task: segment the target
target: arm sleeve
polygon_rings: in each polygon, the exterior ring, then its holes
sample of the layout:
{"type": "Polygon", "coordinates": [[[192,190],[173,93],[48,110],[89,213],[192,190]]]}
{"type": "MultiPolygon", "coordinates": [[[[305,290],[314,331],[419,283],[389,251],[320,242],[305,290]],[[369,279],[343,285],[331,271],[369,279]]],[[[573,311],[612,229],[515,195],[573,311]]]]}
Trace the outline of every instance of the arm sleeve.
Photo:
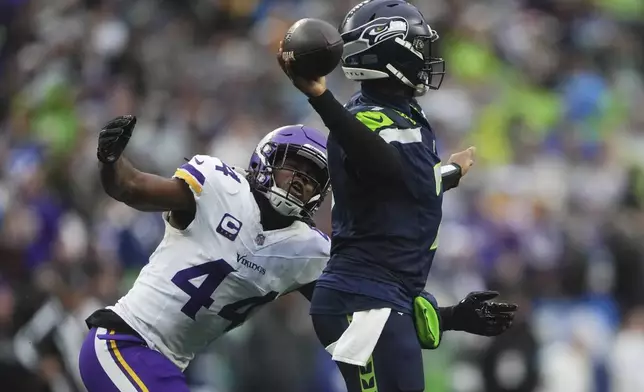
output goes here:
{"type": "Polygon", "coordinates": [[[444,331],[450,330],[454,330],[453,319],[453,315],[454,307],[452,306],[450,307],[440,307],[438,308],[441,321],[441,330],[444,331]]]}
{"type": "Polygon", "coordinates": [[[402,185],[402,180],[400,174],[402,167],[402,161],[399,151],[393,146],[389,144],[375,132],[371,130],[356,118],[339,102],[335,98],[328,89],[323,95],[309,99],[310,103],[322,119],[333,137],[344,151],[349,162],[358,173],[366,179],[385,181],[390,184],[402,185]]]}
{"type": "Polygon", "coordinates": [[[441,174],[444,192],[457,187],[459,183],[462,173],[460,165],[455,163],[451,163],[441,167],[441,174]]]}

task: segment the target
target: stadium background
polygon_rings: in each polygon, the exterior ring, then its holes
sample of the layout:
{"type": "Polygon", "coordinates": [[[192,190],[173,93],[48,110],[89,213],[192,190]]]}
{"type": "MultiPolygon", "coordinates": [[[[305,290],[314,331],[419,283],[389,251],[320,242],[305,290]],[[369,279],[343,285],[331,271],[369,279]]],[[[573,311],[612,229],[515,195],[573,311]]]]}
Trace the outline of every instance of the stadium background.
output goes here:
{"type": "MultiPolygon", "coordinates": [[[[439,54],[446,59],[449,76],[441,89],[420,99],[439,135],[444,156],[471,143],[478,147],[479,160],[459,189],[446,195],[440,249],[427,287],[445,304],[453,303],[470,291],[490,286],[522,306],[514,329],[495,341],[449,332],[440,350],[426,353],[427,391],[644,392],[644,214],[642,210],[644,149],[644,3],[640,0],[416,0],[434,28],[440,33],[439,54]]],[[[251,149],[264,133],[288,123],[320,124],[303,97],[288,82],[273,59],[277,42],[290,24],[301,17],[318,17],[337,23],[356,0],[111,0],[0,0],[0,382],[4,391],[73,391],[78,389],[77,354],[86,330],[82,319],[97,307],[112,303],[127,290],[163,233],[159,214],[140,213],[107,198],[98,182],[95,152],[97,129],[111,117],[132,112],[140,118],[127,154],[140,168],[166,175],[193,153],[214,154],[235,165],[245,165],[251,149]]],[[[313,335],[304,299],[285,297],[198,357],[187,373],[195,391],[342,391],[341,380],[313,335]]],[[[337,96],[346,100],[357,87],[335,72],[328,83],[337,96]]],[[[319,227],[329,231],[328,204],[319,215],[319,227]]]]}

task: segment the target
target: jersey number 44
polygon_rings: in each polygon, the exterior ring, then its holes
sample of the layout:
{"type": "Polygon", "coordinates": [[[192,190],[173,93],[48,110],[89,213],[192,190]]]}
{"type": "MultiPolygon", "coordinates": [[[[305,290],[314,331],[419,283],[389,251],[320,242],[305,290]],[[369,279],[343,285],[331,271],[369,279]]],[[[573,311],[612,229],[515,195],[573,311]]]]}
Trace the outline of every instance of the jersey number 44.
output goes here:
{"type": "MultiPolygon", "coordinates": [[[[214,292],[217,288],[230,273],[234,271],[233,267],[223,259],[219,259],[195,266],[190,267],[177,272],[172,279],[172,282],[190,297],[187,303],[182,307],[181,311],[187,316],[194,320],[198,311],[202,308],[209,308],[213,305],[214,301],[211,297],[214,292]],[[190,281],[205,275],[206,276],[200,286],[196,286],[190,281]]],[[[226,328],[226,332],[231,330],[237,327],[243,323],[254,308],[268,303],[274,300],[278,294],[277,292],[270,292],[265,295],[244,299],[224,306],[217,315],[232,323],[226,328]]]]}

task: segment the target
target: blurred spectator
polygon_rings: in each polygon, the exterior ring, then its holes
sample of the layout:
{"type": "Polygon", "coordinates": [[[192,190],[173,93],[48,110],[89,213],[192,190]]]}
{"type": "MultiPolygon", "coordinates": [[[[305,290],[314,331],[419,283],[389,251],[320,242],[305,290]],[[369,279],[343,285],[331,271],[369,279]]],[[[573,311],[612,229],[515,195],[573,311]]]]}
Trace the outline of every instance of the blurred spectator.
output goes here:
{"type": "Polygon", "coordinates": [[[61,266],[56,269],[43,269],[37,278],[42,290],[49,293],[49,297],[26,324],[16,333],[14,347],[19,362],[26,368],[40,375],[43,380],[48,383],[52,392],[84,390],[78,367],[78,357],[87,327],[84,320],[95,310],[105,305],[91,295],[90,288],[93,282],[81,265],[61,266]]]}
{"type": "Polygon", "coordinates": [[[484,352],[481,358],[481,366],[485,381],[485,392],[530,392],[537,391],[539,385],[538,344],[530,323],[529,301],[519,300],[521,311],[513,326],[508,332],[493,340],[484,352]]]}
{"type": "Polygon", "coordinates": [[[644,390],[644,374],[638,364],[644,360],[644,308],[639,307],[634,309],[627,315],[622,329],[618,334],[611,354],[610,363],[610,369],[613,376],[612,391],[617,392],[622,392],[638,390],[644,390]]]}

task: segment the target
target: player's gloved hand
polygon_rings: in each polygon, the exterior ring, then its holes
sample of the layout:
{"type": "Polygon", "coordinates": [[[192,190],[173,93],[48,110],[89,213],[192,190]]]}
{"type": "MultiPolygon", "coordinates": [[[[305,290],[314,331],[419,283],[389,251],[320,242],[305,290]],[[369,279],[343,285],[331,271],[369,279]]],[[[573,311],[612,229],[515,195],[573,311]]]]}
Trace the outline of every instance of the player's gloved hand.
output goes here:
{"type": "Polygon", "coordinates": [[[116,162],[123,152],[129,141],[137,121],[136,117],[131,115],[127,115],[117,117],[108,122],[102,129],[99,134],[97,153],[97,157],[102,163],[109,164],[116,162]]]}
{"type": "Polygon", "coordinates": [[[480,292],[473,292],[468,295],[456,305],[448,308],[441,308],[442,330],[451,330],[462,331],[483,336],[496,336],[502,333],[512,325],[515,313],[518,308],[517,304],[493,302],[487,302],[499,295],[499,293],[494,291],[484,291],[480,292]]]}
{"type": "Polygon", "coordinates": [[[290,79],[296,88],[297,88],[302,92],[309,97],[316,97],[322,95],[327,90],[326,85],[326,77],[321,77],[313,79],[308,79],[294,73],[290,64],[290,60],[284,58],[283,54],[282,41],[280,41],[280,47],[277,54],[277,59],[280,66],[284,72],[290,79]]]}

